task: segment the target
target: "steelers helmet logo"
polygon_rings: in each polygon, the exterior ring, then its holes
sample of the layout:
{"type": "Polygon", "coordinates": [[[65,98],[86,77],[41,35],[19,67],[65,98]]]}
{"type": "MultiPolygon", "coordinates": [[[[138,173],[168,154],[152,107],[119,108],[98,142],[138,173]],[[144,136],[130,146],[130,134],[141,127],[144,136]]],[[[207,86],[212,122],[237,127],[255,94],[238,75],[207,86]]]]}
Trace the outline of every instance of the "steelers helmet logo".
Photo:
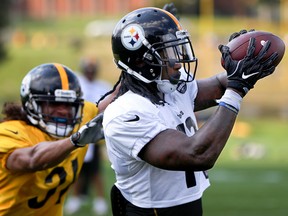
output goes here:
{"type": "Polygon", "coordinates": [[[135,50],[139,49],[142,45],[142,41],[144,38],[144,31],[142,27],[138,25],[134,24],[130,25],[129,25],[123,29],[121,36],[121,41],[124,47],[129,50],[135,50]]]}

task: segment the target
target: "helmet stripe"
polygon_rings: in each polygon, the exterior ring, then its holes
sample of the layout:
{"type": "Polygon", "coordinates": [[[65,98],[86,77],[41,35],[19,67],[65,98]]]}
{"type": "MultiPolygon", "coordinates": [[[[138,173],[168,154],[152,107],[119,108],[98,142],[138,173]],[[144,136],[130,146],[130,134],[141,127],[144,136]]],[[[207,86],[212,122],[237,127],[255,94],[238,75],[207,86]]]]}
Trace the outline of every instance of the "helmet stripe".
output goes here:
{"type": "Polygon", "coordinates": [[[67,74],[64,68],[61,64],[55,63],[54,65],[57,69],[58,73],[59,73],[62,85],[62,89],[65,90],[69,90],[69,86],[67,74]]]}
{"type": "Polygon", "coordinates": [[[169,12],[168,12],[165,10],[158,8],[160,10],[167,14],[172,20],[173,18],[173,20],[177,26],[179,30],[182,30],[182,27],[180,23],[176,17],[169,12]]]}

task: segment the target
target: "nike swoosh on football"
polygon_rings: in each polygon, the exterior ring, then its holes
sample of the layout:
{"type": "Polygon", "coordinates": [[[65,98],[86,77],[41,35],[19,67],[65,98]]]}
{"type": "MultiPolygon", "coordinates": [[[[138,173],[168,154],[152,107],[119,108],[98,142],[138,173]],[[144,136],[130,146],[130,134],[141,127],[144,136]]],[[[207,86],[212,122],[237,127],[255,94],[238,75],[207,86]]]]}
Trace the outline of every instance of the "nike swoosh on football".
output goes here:
{"type": "Polygon", "coordinates": [[[6,129],[6,130],[11,132],[15,134],[18,134],[18,131],[14,131],[9,129],[6,129]]]}
{"type": "Polygon", "coordinates": [[[260,72],[256,72],[251,74],[245,75],[243,72],[242,77],[243,79],[247,79],[252,76],[258,74],[260,72]]]}
{"type": "Polygon", "coordinates": [[[137,115],[135,115],[135,118],[125,121],[126,122],[131,122],[140,120],[140,117],[137,115]]]}

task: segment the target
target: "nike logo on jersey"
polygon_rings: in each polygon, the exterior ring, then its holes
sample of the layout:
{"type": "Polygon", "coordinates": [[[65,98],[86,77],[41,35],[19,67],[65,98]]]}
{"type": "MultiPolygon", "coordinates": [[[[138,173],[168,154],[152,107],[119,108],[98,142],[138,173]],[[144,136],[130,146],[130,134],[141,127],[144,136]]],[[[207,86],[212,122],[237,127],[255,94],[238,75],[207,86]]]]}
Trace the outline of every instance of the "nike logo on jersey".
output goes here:
{"type": "Polygon", "coordinates": [[[11,132],[17,135],[18,133],[18,131],[14,131],[9,129],[6,129],[6,130],[11,132]]]}
{"type": "Polygon", "coordinates": [[[248,79],[250,77],[255,75],[259,73],[260,72],[256,72],[251,74],[245,75],[243,72],[242,77],[244,79],[248,79]]]}
{"type": "Polygon", "coordinates": [[[126,122],[132,122],[140,120],[140,117],[137,115],[135,115],[135,118],[125,121],[126,122]]]}

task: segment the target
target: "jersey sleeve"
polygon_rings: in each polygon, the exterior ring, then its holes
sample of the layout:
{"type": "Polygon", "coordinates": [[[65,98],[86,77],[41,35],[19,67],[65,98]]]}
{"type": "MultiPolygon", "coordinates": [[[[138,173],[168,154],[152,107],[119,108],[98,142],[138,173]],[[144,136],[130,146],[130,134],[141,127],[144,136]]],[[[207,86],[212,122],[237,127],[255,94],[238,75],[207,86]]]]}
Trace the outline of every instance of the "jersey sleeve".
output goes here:
{"type": "Polygon", "coordinates": [[[8,122],[1,123],[0,126],[0,160],[1,166],[4,170],[6,167],[6,161],[8,157],[15,149],[27,147],[31,146],[33,137],[29,137],[29,135],[33,133],[32,132],[33,128],[23,123],[25,122],[17,121],[6,121],[8,122]]]}
{"type": "Polygon", "coordinates": [[[109,142],[105,143],[112,146],[114,153],[118,155],[127,154],[138,160],[141,160],[138,155],[142,148],[149,142],[158,134],[168,128],[160,118],[155,114],[159,111],[155,110],[151,107],[151,109],[146,109],[147,111],[140,110],[135,110],[119,115],[111,120],[106,126],[104,130],[105,132],[105,137],[109,137],[109,142]]]}
{"type": "Polygon", "coordinates": [[[27,147],[31,145],[31,144],[27,138],[27,131],[30,131],[30,127],[25,127],[25,125],[22,125],[20,121],[13,121],[9,122],[10,121],[0,124],[0,152],[3,153],[10,151],[10,149],[14,149],[23,147],[27,147]]]}

